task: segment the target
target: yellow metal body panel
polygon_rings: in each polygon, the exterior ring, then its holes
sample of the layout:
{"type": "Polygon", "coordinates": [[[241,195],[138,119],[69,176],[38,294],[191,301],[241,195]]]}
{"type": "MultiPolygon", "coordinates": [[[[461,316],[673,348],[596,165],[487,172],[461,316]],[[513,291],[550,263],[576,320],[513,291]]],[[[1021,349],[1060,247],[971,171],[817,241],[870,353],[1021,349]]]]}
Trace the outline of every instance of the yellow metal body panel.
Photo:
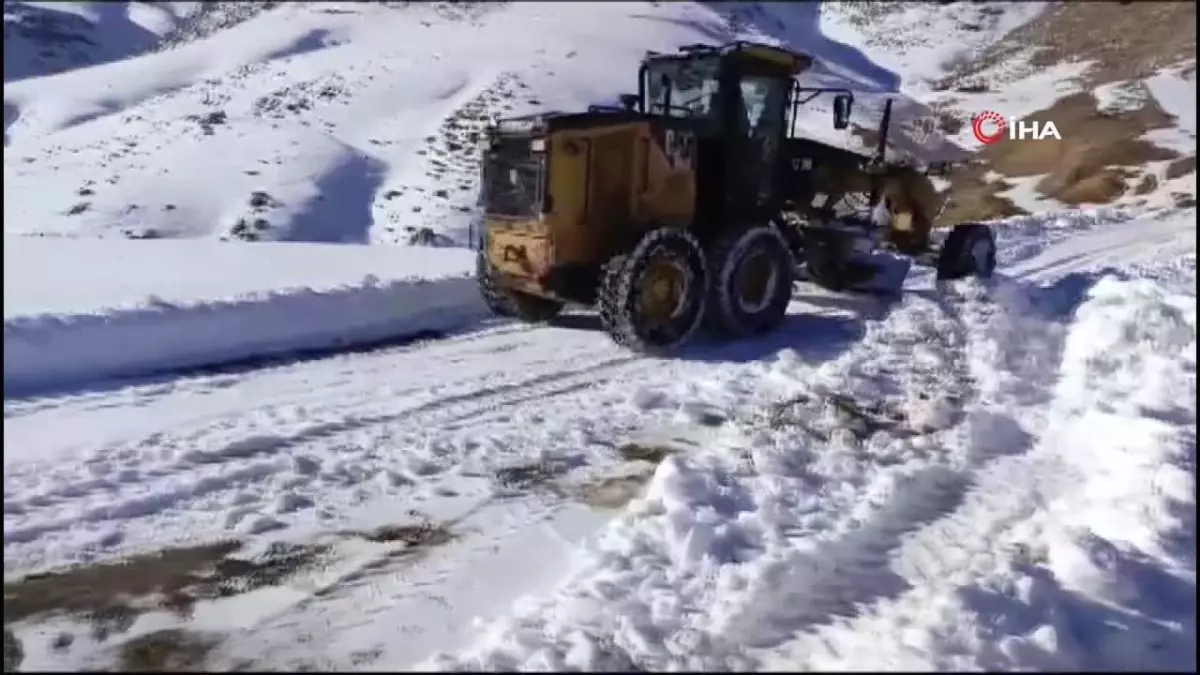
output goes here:
{"type": "MultiPolygon", "coordinates": [[[[810,189],[813,193],[827,195],[829,204],[835,203],[847,194],[868,195],[878,181],[891,213],[891,238],[901,251],[907,253],[919,253],[927,244],[934,219],[942,201],[930,177],[913,168],[904,166],[887,166],[879,176],[868,172],[861,167],[861,158],[847,154],[844,161],[827,161],[815,170],[810,189]]],[[[819,206],[796,200],[796,213],[803,218],[820,218],[819,206]]]]}
{"type": "Polygon", "coordinates": [[[537,221],[525,221],[507,228],[491,228],[487,238],[487,247],[488,257],[495,269],[506,276],[532,283],[547,271],[553,259],[554,246],[550,236],[536,231],[537,221]]]}
{"type": "Polygon", "coordinates": [[[584,129],[559,131],[547,136],[549,210],[538,218],[520,219],[490,216],[486,220],[488,255],[494,267],[515,285],[536,293],[537,278],[555,264],[603,264],[649,228],[664,225],[687,227],[693,222],[696,196],[696,142],[690,132],[654,129],[648,121],[584,129]]]}
{"type": "Polygon", "coordinates": [[[765,45],[747,45],[740,48],[742,53],[754,58],[784,66],[790,69],[792,73],[798,73],[808,68],[811,64],[811,58],[786,50],[765,45]]]}
{"type": "Polygon", "coordinates": [[[696,145],[694,136],[687,134],[690,139],[681,137],[685,132],[665,129],[663,144],[657,143],[648,125],[643,124],[638,137],[639,154],[642,161],[639,170],[640,188],[636,194],[635,211],[639,222],[684,227],[691,224],[695,217],[696,189],[696,145]]]}

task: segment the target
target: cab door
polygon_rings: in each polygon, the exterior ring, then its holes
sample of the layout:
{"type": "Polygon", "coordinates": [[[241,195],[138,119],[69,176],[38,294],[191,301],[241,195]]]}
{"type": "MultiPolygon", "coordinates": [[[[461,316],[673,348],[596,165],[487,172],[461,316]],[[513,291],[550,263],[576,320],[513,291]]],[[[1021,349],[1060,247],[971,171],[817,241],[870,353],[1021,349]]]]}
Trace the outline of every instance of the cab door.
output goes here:
{"type": "Polygon", "coordinates": [[[738,75],[732,92],[729,131],[729,187],[736,203],[730,205],[737,212],[759,212],[774,203],[778,163],[785,131],[785,119],[791,80],[774,75],[744,73],[738,75]]]}

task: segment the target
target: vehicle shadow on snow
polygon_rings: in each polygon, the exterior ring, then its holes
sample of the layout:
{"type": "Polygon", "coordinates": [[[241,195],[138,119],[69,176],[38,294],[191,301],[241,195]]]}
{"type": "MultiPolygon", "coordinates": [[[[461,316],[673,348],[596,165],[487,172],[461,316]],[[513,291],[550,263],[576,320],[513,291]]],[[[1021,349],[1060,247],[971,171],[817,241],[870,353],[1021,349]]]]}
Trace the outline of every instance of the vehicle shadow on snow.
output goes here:
{"type": "Polygon", "coordinates": [[[690,361],[744,363],[762,360],[773,356],[786,349],[792,349],[807,361],[826,361],[836,357],[861,339],[865,328],[861,319],[854,317],[800,313],[787,315],[781,327],[765,335],[739,340],[725,341],[704,335],[680,351],[676,358],[690,361]]]}
{"type": "Polygon", "coordinates": [[[68,395],[99,394],[139,386],[167,385],[176,380],[197,377],[234,376],[270,368],[279,368],[341,356],[370,353],[444,339],[449,334],[443,331],[423,330],[415,332],[348,344],[336,343],[316,347],[290,350],[286,352],[245,356],[192,366],[175,366],[127,377],[115,377],[79,385],[12,390],[4,389],[5,401],[47,399],[68,395]]]}
{"type": "Polygon", "coordinates": [[[989,670],[1103,670],[1155,672],[1195,672],[1197,663],[1195,634],[1196,598],[1194,585],[1132,555],[1117,554],[1122,573],[1139,591],[1132,600],[1121,603],[1104,602],[1062,585],[1051,570],[1039,565],[1023,564],[1020,571],[1031,577],[1033,590],[1024,600],[984,586],[971,586],[959,591],[960,600],[989,628],[989,643],[996,646],[983,652],[980,665],[989,670]],[[1044,642],[1035,638],[1046,627],[1053,629],[1057,650],[1047,653],[1044,642]]]}
{"type": "MultiPolygon", "coordinates": [[[[892,303],[874,296],[836,295],[798,292],[793,294],[792,305],[781,327],[765,335],[736,340],[722,340],[701,331],[687,344],[669,357],[673,359],[707,362],[747,363],[771,357],[785,349],[795,350],[804,360],[825,361],[836,357],[861,339],[865,330],[865,320],[878,320],[885,316],[892,303]]],[[[549,322],[550,327],[603,333],[604,329],[596,313],[571,313],[559,316],[549,322]]]]}
{"type": "Polygon", "coordinates": [[[962,504],[970,484],[968,476],[949,468],[934,466],[914,474],[906,489],[897,491],[885,505],[859,525],[809,551],[794,549],[790,555],[773,563],[768,573],[772,582],[752,595],[734,624],[733,639],[752,641],[757,648],[770,649],[785,643],[800,633],[844,618],[860,615],[862,608],[899,596],[911,587],[911,581],[892,568],[893,555],[908,534],[952,512],[962,504]]]}

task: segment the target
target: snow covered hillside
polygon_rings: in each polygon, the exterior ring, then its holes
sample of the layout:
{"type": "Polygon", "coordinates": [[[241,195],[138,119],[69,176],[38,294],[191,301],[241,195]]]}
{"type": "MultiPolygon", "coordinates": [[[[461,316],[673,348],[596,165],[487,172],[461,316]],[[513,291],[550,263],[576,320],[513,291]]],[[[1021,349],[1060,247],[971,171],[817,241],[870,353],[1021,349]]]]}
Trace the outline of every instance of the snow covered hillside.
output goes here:
{"type": "MultiPolygon", "coordinates": [[[[285,3],[243,23],[173,49],[99,67],[5,84],[5,104],[9,107],[5,218],[6,232],[168,237],[216,235],[235,238],[343,242],[406,242],[425,229],[461,241],[475,199],[479,126],[493,113],[516,114],[543,109],[579,109],[634,88],[638,61],[647,49],[671,49],[683,43],[722,41],[756,29],[757,23],[735,28],[721,9],[692,3],[499,4],[403,3],[285,3]]],[[[864,59],[845,58],[813,76],[851,78],[862,88],[888,88],[895,75],[864,59]]],[[[817,13],[794,11],[779,26],[796,36],[819,35],[817,13]]]]}
{"type": "MultiPolygon", "coordinates": [[[[637,61],[646,50],[743,37],[788,43],[820,59],[808,79],[862,90],[857,134],[833,133],[818,100],[804,132],[850,146],[862,146],[878,122],[879,92],[901,92],[896,148],[943,158],[963,155],[941,136],[974,151],[970,120],[981,111],[1055,118],[1067,137],[1031,152],[1024,140],[985,148],[981,165],[956,175],[953,218],[992,217],[1078,204],[1139,201],[1154,205],[1183,205],[1194,196],[1194,5],[1190,3],[854,3],[263,3],[250,13],[246,3],[141,3],[5,4],[76,19],[93,27],[97,66],[40,77],[5,77],[5,232],[140,237],[217,237],[259,240],[444,244],[461,241],[474,206],[478,128],[489,115],[581,108],[634,88],[637,61]],[[1156,32],[1127,28],[1147,24],[1170,30],[1163,39],[1123,51],[1100,49],[1118,37],[1156,32]],[[1106,151],[1092,147],[1122,139],[1106,151]]],[[[42,47],[6,39],[6,63],[17,63],[42,47]]]]}
{"type": "Polygon", "coordinates": [[[904,84],[905,91],[928,106],[933,114],[922,123],[945,134],[962,147],[976,151],[974,165],[950,175],[951,204],[942,217],[946,223],[1093,204],[1188,207],[1195,204],[1196,110],[1196,5],[1177,2],[1101,3],[1015,3],[997,3],[948,3],[934,10],[930,3],[848,3],[830,3],[826,29],[840,40],[859,45],[872,58],[888,63],[919,63],[904,84]],[[1007,140],[983,148],[972,132],[972,119],[986,110],[1032,122],[1054,122],[1063,139],[1007,140]]]}
{"type": "Polygon", "coordinates": [[[28,2],[4,0],[4,82],[10,82],[120,60],[151,50],[197,12],[200,2],[28,2]]]}
{"type": "MultiPolygon", "coordinates": [[[[177,237],[214,236],[255,240],[414,243],[460,242],[475,202],[478,128],[489,115],[587,107],[634,88],[638,61],[647,49],[672,49],[684,43],[725,41],[741,37],[787,42],[816,55],[821,64],[806,76],[812,81],[842,84],[863,91],[862,124],[873,127],[879,104],[868,93],[895,91],[902,82],[943,72],[919,60],[899,70],[830,34],[830,11],[817,4],[679,3],[282,3],[231,26],[139,57],[45,77],[6,81],[5,228],[8,233],[177,237]]],[[[996,25],[971,38],[986,45],[1035,13],[1015,7],[996,25]]],[[[828,129],[828,111],[815,107],[806,131],[850,146],[858,141],[828,129]]]]}

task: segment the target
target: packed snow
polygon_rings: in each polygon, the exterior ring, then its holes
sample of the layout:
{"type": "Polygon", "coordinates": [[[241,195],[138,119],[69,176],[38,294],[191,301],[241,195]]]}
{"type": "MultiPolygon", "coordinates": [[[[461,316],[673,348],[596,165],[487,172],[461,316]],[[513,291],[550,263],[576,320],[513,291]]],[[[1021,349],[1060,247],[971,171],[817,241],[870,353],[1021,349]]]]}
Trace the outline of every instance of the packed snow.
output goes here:
{"type": "MultiPolygon", "coordinates": [[[[495,326],[430,343],[247,372],[208,374],[49,398],[6,399],[5,566],[28,570],[232,535],[261,541],[301,541],[391,524],[448,523],[453,537],[399,568],[387,544],[340,541],[320,571],[300,572],[282,586],[199,605],[192,625],[167,612],[147,612],[129,627],[128,638],[179,626],[228,632],[211,667],[265,663],[286,668],[796,668],[809,669],[1194,668],[1194,575],[1195,327],[1195,211],[1140,215],[1116,210],[996,222],[1005,273],[991,285],[963,282],[940,287],[918,273],[897,305],[799,289],[784,332],[755,343],[698,344],[674,359],[643,358],[621,351],[589,325],[495,326]],[[629,443],[670,448],[660,465],[624,456],[629,443]]],[[[48,639],[34,624],[20,624],[31,666],[83,667],[103,662],[105,650],[80,634],[70,652],[36,649],[48,639]]],[[[78,632],[71,619],[53,625],[78,632]]]]}
{"type": "MultiPolygon", "coordinates": [[[[783,329],[759,339],[720,344],[702,337],[669,358],[643,357],[613,345],[591,311],[571,311],[545,326],[485,318],[464,237],[475,215],[477,126],[488,116],[605,103],[632,87],[643,51],[744,37],[806,46],[819,60],[806,82],[847,83],[860,92],[859,121],[875,112],[882,92],[902,92],[904,116],[939,98],[931,82],[1038,14],[1046,3],[910,4],[872,24],[869,3],[572,3],[379,3],[316,2],[239,13],[228,3],[77,3],[78,31],[98,37],[84,69],[51,60],[5,83],[5,666],[18,650],[21,670],[113,669],[129,655],[162,654],[163,636],[194,636],[172,655],[204,670],[1195,670],[1196,209],[1071,209],[1037,196],[1028,178],[1005,194],[1038,213],[991,222],[1000,249],[997,277],[941,284],[915,266],[899,299],[836,294],[798,283],[783,329]],[[162,569],[216,543],[238,549],[191,569],[162,569]],[[99,42],[107,25],[152,33],[156,40],[99,42]],[[80,586],[76,576],[120,560],[128,571],[80,586]],[[38,606],[57,593],[71,609],[38,606]]],[[[1150,139],[1194,156],[1194,72],[1170,68],[1134,87],[1095,92],[1112,109],[1149,95],[1180,122],[1150,139]]],[[[1031,72],[1016,58],[1006,86],[973,99],[1005,114],[1022,115],[1073,91],[1081,63],[1031,72]]],[[[816,105],[801,121],[806,133],[831,141],[827,110],[816,105]]],[[[1194,188],[1194,173],[1167,181],[1163,161],[1149,166],[1170,190],[1194,188]]]]}

